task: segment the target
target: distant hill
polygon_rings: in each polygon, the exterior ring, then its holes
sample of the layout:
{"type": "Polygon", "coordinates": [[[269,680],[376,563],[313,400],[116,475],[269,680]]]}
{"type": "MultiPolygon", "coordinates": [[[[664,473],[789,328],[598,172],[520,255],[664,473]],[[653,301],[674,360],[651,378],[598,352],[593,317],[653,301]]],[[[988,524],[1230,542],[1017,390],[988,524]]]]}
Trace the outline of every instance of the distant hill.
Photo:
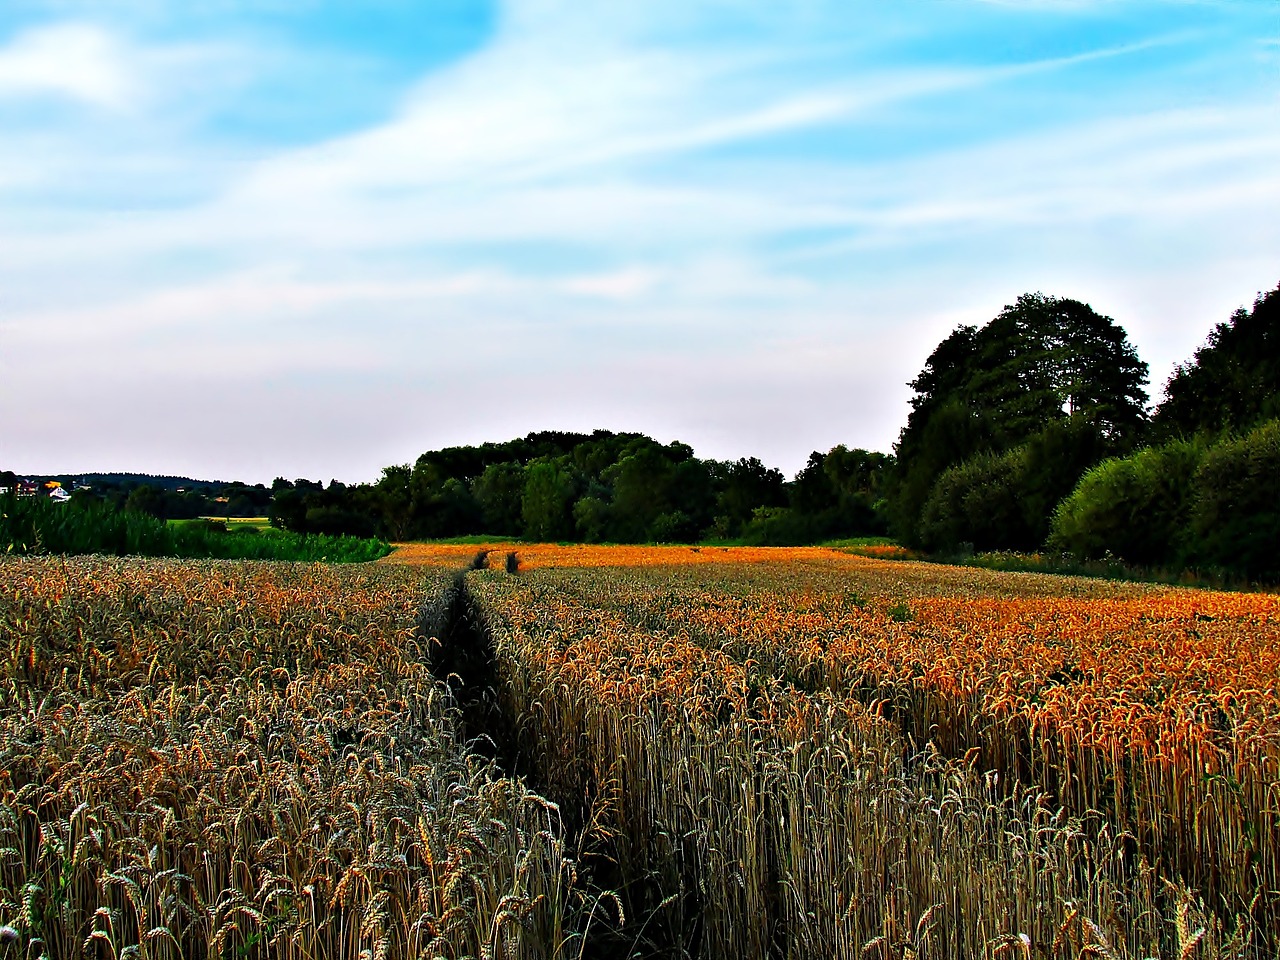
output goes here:
{"type": "Polygon", "coordinates": [[[91,485],[99,484],[121,487],[131,487],[148,485],[154,488],[173,491],[179,488],[204,487],[221,487],[227,485],[227,481],[194,479],[189,477],[160,476],[138,473],[71,473],[29,476],[25,478],[42,482],[56,480],[66,485],[74,481],[78,481],[91,485]]]}

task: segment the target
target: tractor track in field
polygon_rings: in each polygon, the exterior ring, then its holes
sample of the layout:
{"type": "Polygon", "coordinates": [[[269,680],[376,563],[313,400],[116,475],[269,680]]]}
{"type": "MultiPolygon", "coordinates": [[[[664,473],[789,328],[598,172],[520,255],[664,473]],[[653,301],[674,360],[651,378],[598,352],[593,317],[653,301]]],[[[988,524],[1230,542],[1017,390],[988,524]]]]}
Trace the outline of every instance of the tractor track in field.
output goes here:
{"type": "MultiPolygon", "coordinates": [[[[617,957],[690,960],[700,955],[701,923],[677,933],[661,923],[648,923],[671,901],[642,881],[629,883],[619,872],[611,836],[596,829],[591,796],[565,796],[540,772],[526,725],[504,692],[503,666],[478,604],[467,585],[467,574],[483,568],[483,550],[468,568],[458,572],[444,593],[427,601],[418,612],[417,635],[428,644],[430,669],[451,698],[461,736],[470,750],[494,763],[506,776],[522,780],[530,789],[554,802],[560,810],[566,851],[572,851],[576,870],[576,886],[582,893],[582,944],[567,954],[585,960],[612,960],[617,957]],[[626,920],[615,922],[621,904],[626,920]]],[[[514,575],[516,565],[509,560],[507,570],[514,575]]],[[[688,894],[696,899],[693,883],[688,894]]]]}

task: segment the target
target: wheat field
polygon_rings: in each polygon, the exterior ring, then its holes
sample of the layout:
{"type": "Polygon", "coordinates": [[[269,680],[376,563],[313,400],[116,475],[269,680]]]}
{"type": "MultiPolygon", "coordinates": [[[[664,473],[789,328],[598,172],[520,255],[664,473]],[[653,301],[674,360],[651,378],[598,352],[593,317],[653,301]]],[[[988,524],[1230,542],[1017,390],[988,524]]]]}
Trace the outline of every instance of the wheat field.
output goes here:
{"type": "Polygon", "coordinates": [[[805,549],[495,545],[423,545],[374,565],[342,566],[249,562],[28,558],[0,560],[0,957],[436,957],[1083,958],[1263,958],[1275,955],[1280,874],[1280,598],[945,567],[805,549]]]}
{"type": "Polygon", "coordinates": [[[547,956],[568,933],[562,927],[569,875],[557,812],[547,802],[463,748],[426,660],[416,626],[424,598],[440,594],[443,579],[420,570],[287,564],[43,558],[0,561],[0,863],[1,956],[68,958],[547,956]]]}

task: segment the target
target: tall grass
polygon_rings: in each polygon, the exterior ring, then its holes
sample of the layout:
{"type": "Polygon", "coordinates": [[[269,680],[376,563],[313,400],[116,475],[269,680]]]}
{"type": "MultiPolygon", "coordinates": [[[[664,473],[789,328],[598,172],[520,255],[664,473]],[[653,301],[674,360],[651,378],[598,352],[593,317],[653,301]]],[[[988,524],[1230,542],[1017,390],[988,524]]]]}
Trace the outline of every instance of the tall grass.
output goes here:
{"type": "Polygon", "coordinates": [[[344,536],[302,535],[284,531],[220,530],[207,523],[170,525],[147,514],[117,510],[104,503],[59,504],[40,498],[18,498],[11,495],[0,499],[0,551],[12,554],[127,555],[161,557],[346,562],[364,562],[378,559],[391,551],[383,541],[344,536]]]}

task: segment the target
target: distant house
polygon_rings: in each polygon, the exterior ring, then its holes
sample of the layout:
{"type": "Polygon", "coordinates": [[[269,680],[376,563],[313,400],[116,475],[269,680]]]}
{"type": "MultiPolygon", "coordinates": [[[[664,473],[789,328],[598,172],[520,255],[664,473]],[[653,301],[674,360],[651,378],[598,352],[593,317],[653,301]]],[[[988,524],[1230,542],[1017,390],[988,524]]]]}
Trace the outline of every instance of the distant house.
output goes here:
{"type": "Polygon", "coordinates": [[[60,503],[69,501],[72,495],[59,485],[50,489],[48,496],[49,500],[60,503]]]}
{"type": "Polygon", "coordinates": [[[4,496],[13,492],[13,488],[9,486],[0,486],[0,496],[4,496]]]}
{"type": "Polygon", "coordinates": [[[20,497],[34,497],[38,495],[40,491],[40,485],[37,481],[22,480],[18,480],[16,488],[17,495],[20,497]]]}

